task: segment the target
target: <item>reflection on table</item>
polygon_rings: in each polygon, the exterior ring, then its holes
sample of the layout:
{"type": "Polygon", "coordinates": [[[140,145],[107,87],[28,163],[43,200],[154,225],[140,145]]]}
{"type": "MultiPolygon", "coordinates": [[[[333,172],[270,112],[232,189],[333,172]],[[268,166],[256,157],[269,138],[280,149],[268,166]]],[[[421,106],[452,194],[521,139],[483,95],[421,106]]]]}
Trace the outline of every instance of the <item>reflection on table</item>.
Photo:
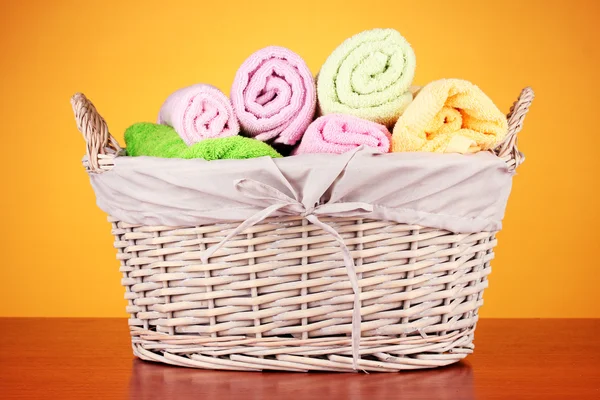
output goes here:
{"type": "Polygon", "coordinates": [[[396,373],[334,373],[242,372],[213,371],[169,366],[147,362],[136,359],[133,363],[129,388],[130,398],[163,399],[193,396],[203,399],[218,399],[241,396],[244,400],[300,398],[313,399],[388,399],[417,399],[421,398],[452,399],[474,399],[473,380],[473,371],[467,360],[447,367],[429,370],[411,371],[396,373]]]}

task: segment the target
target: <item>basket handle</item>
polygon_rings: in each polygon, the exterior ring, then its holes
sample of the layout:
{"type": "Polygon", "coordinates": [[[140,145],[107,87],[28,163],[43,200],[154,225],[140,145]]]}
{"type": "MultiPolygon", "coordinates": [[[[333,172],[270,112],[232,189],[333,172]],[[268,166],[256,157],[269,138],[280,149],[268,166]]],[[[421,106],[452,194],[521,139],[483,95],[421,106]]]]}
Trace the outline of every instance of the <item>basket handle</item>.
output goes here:
{"type": "Polygon", "coordinates": [[[71,97],[71,102],[78,130],[82,133],[87,147],[86,152],[88,159],[88,167],[90,171],[100,173],[105,170],[101,168],[99,159],[104,155],[116,156],[122,154],[123,150],[114,137],[110,134],[106,123],[104,119],[98,112],[90,100],[83,93],[77,93],[71,97]]]}
{"type": "Polygon", "coordinates": [[[492,151],[499,157],[505,159],[508,165],[510,170],[514,170],[524,161],[525,157],[517,148],[517,135],[522,129],[524,119],[534,98],[534,92],[531,87],[527,87],[522,90],[518,99],[514,103],[507,116],[508,124],[508,133],[505,139],[492,151]]]}

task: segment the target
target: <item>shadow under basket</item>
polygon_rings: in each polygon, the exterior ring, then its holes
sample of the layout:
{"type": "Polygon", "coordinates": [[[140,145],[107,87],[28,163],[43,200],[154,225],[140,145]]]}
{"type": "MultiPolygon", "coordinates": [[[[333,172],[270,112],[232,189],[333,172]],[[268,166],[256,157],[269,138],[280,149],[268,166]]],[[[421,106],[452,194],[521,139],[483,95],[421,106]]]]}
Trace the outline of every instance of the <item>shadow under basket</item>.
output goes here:
{"type": "MultiPolygon", "coordinates": [[[[355,370],[388,372],[444,366],[461,360],[473,351],[474,333],[496,241],[495,232],[457,233],[427,227],[353,217],[328,217],[321,220],[339,232],[355,263],[359,292],[355,295],[340,255],[340,245],[331,234],[300,216],[267,218],[228,241],[225,254],[201,261],[202,252],[221,240],[225,234],[238,227],[239,223],[178,227],[132,225],[110,217],[128,303],[129,323],[134,354],[144,360],[195,368],[249,371],[274,370],[303,372],[311,370],[348,372],[355,370]],[[353,365],[353,344],[350,332],[356,295],[360,301],[359,359],[353,365]]],[[[124,153],[109,132],[105,122],[85,96],[77,93],[72,101],[79,128],[87,142],[86,168],[91,174],[111,170],[115,158],[124,153]]],[[[494,151],[513,171],[524,159],[516,146],[516,138],[533,97],[533,90],[525,88],[508,115],[508,137],[494,151]]]]}

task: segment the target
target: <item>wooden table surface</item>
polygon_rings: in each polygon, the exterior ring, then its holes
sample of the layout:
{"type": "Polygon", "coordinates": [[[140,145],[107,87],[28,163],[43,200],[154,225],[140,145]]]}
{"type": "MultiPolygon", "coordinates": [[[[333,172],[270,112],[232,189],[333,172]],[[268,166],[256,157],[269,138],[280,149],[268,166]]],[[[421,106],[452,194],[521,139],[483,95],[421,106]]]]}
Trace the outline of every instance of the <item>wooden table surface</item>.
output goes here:
{"type": "Polygon", "coordinates": [[[512,320],[484,319],[479,322],[475,336],[476,352],[462,362],[441,369],[399,373],[270,373],[206,371],[160,365],[134,359],[129,342],[126,319],[18,319],[0,318],[0,399],[127,399],[257,399],[434,399],[600,399],[600,320],[512,320]]]}

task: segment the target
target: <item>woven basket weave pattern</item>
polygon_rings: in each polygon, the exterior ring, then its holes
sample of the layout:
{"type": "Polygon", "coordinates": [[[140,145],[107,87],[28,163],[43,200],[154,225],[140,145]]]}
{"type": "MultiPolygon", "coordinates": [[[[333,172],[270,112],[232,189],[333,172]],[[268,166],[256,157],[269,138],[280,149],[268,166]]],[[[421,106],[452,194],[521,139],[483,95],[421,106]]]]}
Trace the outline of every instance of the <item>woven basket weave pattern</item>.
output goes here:
{"type": "MultiPolygon", "coordinates": [[[[328,233],[301,217],[269,218],[231,239],[204,264],[199,260],[203,251],[221,240],[239,224],[221,224],[191,227],[137,226],[110,218],[125,289],[134,354],[143,359],[190,367],[233,370],[262,370],[305,371],[309,370],[352,371],[351,323],[354,297],[338,242],[328,233]]],[[[342,236],[354,259],[360,288],[361,317],[360,368],[369,371],[393,371],[441,366],[458,361],[473,351],[473,337],[496,241],[494,232],[463,234],[392,222],[353,218],[321,218],[342,236]]],[[[88,144],[88,169],[98,173],[111,168],[121,149],[109,133],[102,118],[94,115],[79,124],[88,144]]],[[[525,89],[509,115],[510,135],[496,152],[513,169],[523,160],[516,147],[516,136],[533,95],[530,89],[525,89]]],[[[78,119],[95,109],[82,94],[72,100],[78,119]]]]}
{"type": "MultiPolygon", "coordinates": [[[[250,362],[263,367],[285,367],[279,360],[286,355],[313,357],[326,362],[328,356],[339,355],[350,370],[351,354],[349,339],[353,296],[338,245],[329,234],[300,218],[274,219],[249,229],[233,239],[204,265],[198,260],[202,251],[221,240],[236,224],[177,229],[156,227],[137,227],[114,221],[113,226],[127,294],[135,350],[140,357],[163,361],[163,356],[145,353],[142,348],[184,355],[190,352],[209,358],[232,352],[232,348],[198,348],[192,336],[184,346],[171,344],[169,338],[175,334],[203,335],[197,341],[200,346],[209,338],[220,338],[220,347],[230,342],[235,350],[235,357],[264,358],[250,362]],[[264,346],[263,338],[282,342],[305,343],[297,348],[264,346]],[[144,338],[153,331],[168,334],[163,338],[144,338]],[[234,345],[243,337],[255,338],[244,344],[234,345]]],[[[352,251],[357,267],[361,291],[363,339],[383,339],[394,355],[417,356],[405,362],[415,367],[441,365],[453,362],[472,351],[472,332],[474,328],[496,241],[493,234],[459,234],[389,222],[354,219],[324,219],[340,233],[352,251]],[[424,336],[432,345],[424,347],[424,336]]],[[[363,360],[382,360],[381,346],[369,346],[368,341],[361,347],[363,360]]]]}

